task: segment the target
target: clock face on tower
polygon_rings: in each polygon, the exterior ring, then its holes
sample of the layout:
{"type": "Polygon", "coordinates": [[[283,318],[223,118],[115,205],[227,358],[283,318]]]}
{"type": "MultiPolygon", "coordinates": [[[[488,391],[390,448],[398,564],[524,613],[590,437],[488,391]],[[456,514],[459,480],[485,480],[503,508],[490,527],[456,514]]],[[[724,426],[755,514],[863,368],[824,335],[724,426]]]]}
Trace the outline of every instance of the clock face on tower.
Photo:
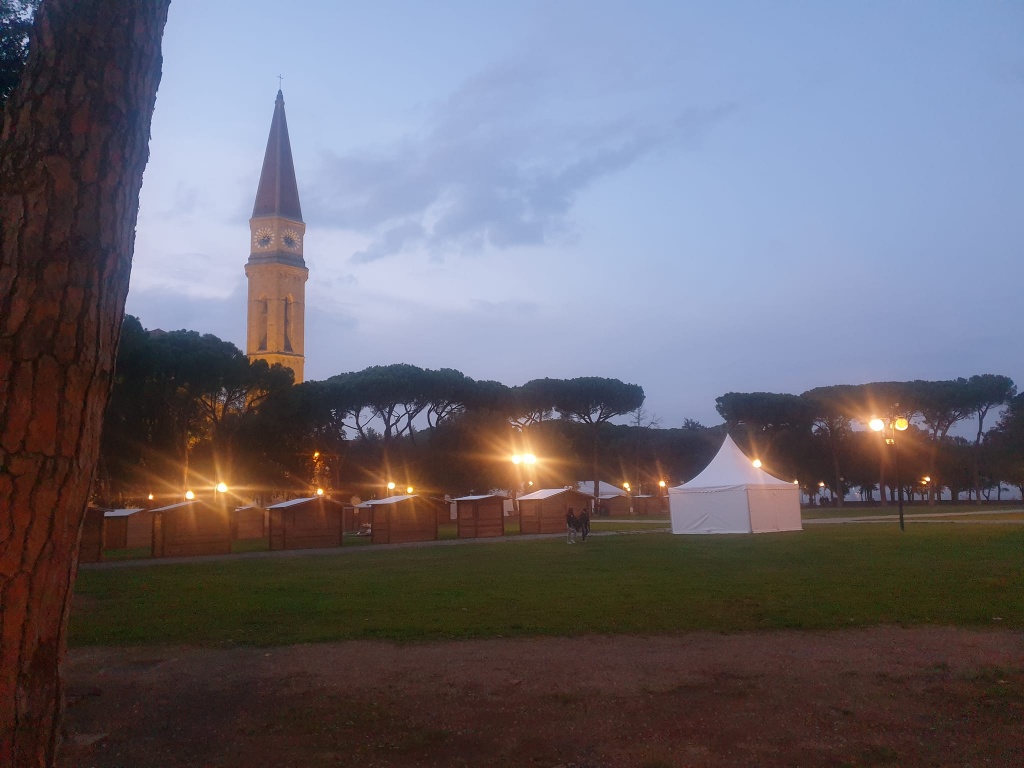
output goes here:
{"type": "Polygon", "coordinates": [[[295,229],[286,229],[282,235],[282,241],[285,247],[289,250],[296,251],[299,249],[300,241],[300,235],[295,229]]]}
{"type": "Polygon", "coordinates": [[[269,248],[273,241],[273,230],[265,228],[262,228],[255,231],[253,238],[254,244],[257,249],[264,249],[269,248]]]}

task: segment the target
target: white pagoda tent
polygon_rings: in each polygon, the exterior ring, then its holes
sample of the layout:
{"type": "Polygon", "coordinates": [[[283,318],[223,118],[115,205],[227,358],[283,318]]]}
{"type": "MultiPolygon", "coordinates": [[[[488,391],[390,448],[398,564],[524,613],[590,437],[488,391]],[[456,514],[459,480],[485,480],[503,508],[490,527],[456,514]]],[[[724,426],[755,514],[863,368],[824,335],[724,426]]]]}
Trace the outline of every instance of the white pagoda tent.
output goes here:
{"type": "Polygon", "coordinates": [[[722,446],[710,464],[693,480],[669,489],[671,524],[673,534],[751,533],[802,530],[800,510],[800,491],[798,485],[779,479],[756,467],[727,434],[722,446]]]}

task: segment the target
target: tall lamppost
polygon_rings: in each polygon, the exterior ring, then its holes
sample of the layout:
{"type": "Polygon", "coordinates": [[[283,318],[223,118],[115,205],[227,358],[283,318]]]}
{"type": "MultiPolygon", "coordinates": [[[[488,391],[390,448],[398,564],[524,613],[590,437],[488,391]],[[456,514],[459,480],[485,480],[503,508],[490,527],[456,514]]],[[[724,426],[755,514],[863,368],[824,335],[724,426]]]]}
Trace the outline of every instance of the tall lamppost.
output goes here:
{"type": "MultiPolygon", "coordinates": [[[[869,426],[872,431],[879,432],[887,431],[885,438],[885,444],[893,446],[894,456],[894,467],[897,487],[899,518],[900,530],[905,531],[903,504],[903,492],[900,475],[898,452],[898,444],[896,438],[896,433],[906,431],[910,425],[907,418],[891,416],[886,420],[875,417],[869,421],[869,426]]],[[[884,493],[884,489],[880,488],[880,493],[884,493]]]]}
{"type": "MultiPolygon", "coordinates": [[[[511,456],[511,462],[516,466],[517,470],[524,465],[531,466],[537,464],[537,457],[530,452],[525,454],[518,454],[511,456]]],[[[518,486],[523,484],[522,476],[517,472],[517,487],[512,489],[512,497],[514,513],[517,515],[519,514],[519,507],[516,493],[519,489],[518,486]]]]}
{"type": "Polygon", "coordinates": [[[634,516],[633,497],[631,486],[628,482],[623,482],[623,488],[627,491],[629,503],[629,513],[632,518],[634,516]]]}

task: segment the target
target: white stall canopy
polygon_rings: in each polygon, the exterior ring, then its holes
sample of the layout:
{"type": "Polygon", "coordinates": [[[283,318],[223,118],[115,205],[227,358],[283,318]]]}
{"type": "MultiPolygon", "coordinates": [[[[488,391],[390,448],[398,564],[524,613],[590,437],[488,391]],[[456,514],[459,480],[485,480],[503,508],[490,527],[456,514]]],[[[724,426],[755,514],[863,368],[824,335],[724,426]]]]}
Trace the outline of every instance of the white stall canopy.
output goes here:
{"type": "Polygon", "coordinates": [[[727,434],[721,448],[709,465],[693,480],[669,489],[672,532],[676,534],[719,533],[749,533],[802,530],[799,486],[779,479],[756,467],[727,434]]]}

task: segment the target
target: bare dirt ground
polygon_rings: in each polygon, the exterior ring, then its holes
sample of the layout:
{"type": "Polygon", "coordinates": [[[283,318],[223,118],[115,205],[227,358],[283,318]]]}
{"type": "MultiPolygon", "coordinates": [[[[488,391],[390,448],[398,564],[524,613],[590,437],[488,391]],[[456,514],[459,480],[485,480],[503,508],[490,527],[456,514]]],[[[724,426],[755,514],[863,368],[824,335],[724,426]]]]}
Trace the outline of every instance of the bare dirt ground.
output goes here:
{"type": "Polygon", "coordinates": [[[68,768],[124,766],[283,767],[358,766],[574,766],[578,768],[692,766],[850,766],[1024,766],[1024,632],[884,627],[840,632],[701,633],[678,636],[505,639],[401,645],[384,642],[357,642],[264,649],[204,650],[184,647],[74,650],[69,657],[68,733],[62,765],[68,768]]]}

